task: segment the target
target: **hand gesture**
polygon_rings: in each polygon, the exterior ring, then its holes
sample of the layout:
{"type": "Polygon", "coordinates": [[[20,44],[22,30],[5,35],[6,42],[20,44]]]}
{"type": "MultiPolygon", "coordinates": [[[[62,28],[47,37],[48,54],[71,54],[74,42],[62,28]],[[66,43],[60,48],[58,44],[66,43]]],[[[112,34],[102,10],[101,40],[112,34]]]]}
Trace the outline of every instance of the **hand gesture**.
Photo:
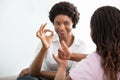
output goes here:
{"type": "Polygon", "coordinates": [[[50,29],[45,29],[45,26],[48,24],[46,23],[41,25],[39,30],[36,32],[36,36],[41,39],[41,40],[43,47],[48,48],[50,47],[50,44],[54,35],[53,31],[49,30],[50,29]],[[46,35],[47,32],[51,33],[49,34],[51,35],[46,35]]]}
{"type": "Polygon", "coordinates": [[[53,57],[57,63],[58,63],[59,67],[63,67],[66,68],[67,66],[67,60],[62,59],[57,56],[56,57],[53,53],[53,57]]]}
{"type": "Polygon", "coordinates": [[[59,58],[66,60],[70,60],[72,53],[72,51],[71,53],[69,49],[63,40],[61,43],[61,47],[62,48],[58,49],[58,54],[59,58]]]}

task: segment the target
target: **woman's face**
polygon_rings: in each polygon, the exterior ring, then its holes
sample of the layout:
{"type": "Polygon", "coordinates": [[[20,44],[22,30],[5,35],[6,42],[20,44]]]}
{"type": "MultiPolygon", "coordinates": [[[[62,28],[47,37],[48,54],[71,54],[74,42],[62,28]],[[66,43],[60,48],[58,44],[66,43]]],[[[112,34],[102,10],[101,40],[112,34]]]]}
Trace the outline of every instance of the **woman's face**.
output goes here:
{"type": "Polygon", "coordinates": [[[65,38],[69,35],[71,34],[72,28],[73,23],[72,22],[71,18],[66,15],[59,14],[61,15],[57,15],[54,20],[54,28],[56,32],[60,38],[65,38]]]}

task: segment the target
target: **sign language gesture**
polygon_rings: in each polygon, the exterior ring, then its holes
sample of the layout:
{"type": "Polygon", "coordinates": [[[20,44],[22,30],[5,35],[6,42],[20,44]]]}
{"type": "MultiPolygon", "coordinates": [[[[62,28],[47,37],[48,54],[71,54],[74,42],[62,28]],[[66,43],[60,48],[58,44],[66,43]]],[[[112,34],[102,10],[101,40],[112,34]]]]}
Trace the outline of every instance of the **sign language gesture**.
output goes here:
{"type": "Polygon", "coordinates": [[[70,60],[72,53],[72,51],[71,53],[68,47],[63,40],[62,42],[61,40],[61,48],[58,49],[58,56],[62,59],[66,60],[70,60]]]}
{"type": "Polygon", "coordinates": [[[36,32],[36,36],[41,39],[41,40],[43,47],[48,48],[50,47],[50,44],[54,35],[53,31],[49,30],[50,29],[45,29],[45,26],[48,24],[46,23],[41,25],[39,30],[36,32]],[[48,33],[50,33],[50,35],[45,35],[48,33]]]}
{"type": "Polygon", "coordinates": [[[62,48],[58,49],[58,56],[55,56],[53,53],[53,57],[60,67],[61,66],[67,67],[67,60],[69,60],[71,56],[71,54],[72,54],[67,46],[63,40],[61,43],[61,47],[62,48]]]}

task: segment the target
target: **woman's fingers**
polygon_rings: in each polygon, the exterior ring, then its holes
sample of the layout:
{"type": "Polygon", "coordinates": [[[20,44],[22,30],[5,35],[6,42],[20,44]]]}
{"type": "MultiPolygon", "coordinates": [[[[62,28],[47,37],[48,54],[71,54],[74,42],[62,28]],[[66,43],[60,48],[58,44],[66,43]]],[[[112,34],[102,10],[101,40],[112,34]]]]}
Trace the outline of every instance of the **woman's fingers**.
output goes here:
{"type": "Polygon", "coordinates": [[[54,32],[48,29],[44,30],[45,35],[49,37],[52,37],[54,34],[54,32]]]}
{"type": "Polygon", "coordinates": [[[59,55],[65,58],[66,60],[68,56],[66,55],[69,54],[62,49],[64,48],[59,48],[58,51],[58,55],[59,55]]]}
{"type": "Polygon", "coordinates": [[[56,62],[58,62],[56,57],[53,53],[52,55],[56,62]]]}
{"type": "Polygon", "coordinates": [[[68,47],[62,39],[61,43],[61,47],[64,49],[68,49],[68,47]]]}
{"type": "Polygon", "coordinates": [[[54,32],[49,29],[44,29],[47,23],[43,25],[43,23],[40,28],[36,33],[36,36],[40,38],[43,37],[43,38],[48,37],[53,37],[54,36],[54,32]]]}
{"type": "Polygon", "coordinates": [[[67,58],[66,54],[63,50],[62,52],[62,49],[58,49],[58,54],[59,58],[66,60],[67,58]]]}
{"type": "Polygon", "coordinates": [[[19,75],[19,77],[23,77],[25,75],[29,74],[29,68],[25,68],[27,69],[22,70],[19,75]]]}
{"type": "Polygon", "coordinates": [[[21,71],[19,75],[19,77],[23,77],[25,75],[24,71],[21,71]]]}
{"type": "Polygon", "coordinates": [[[46,22],[44,25],[43,23],[40,27],[39,32],[42,33],[43,33],[44,30],[46,25],[48,24],[46,22]]]}

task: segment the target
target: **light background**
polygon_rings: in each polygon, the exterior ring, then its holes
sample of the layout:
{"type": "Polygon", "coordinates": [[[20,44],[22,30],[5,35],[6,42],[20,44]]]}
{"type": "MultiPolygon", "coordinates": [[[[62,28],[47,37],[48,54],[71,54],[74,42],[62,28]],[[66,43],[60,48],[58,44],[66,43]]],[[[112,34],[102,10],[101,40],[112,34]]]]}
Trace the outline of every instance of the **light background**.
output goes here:
{"type": "MultiPolygon", "coordinates": [[[[48,23],[47,28],[52,29],[53,29],[53,25],[50,22],[48,17],[48,13],[51,8],[56,2],[62,1],[64,0],[0,0],[0,77],[3,76],[17,75],[22,69],[28,67],[32,62],[34,58],[36,53],[35,52],[37,46],[40,40],[36,37],[36,32],[41,24],[46,22],[48,23]]],[[[88,53],[88,54],[95,50],[95,45],[93,44],[89,34],[90,32],[89,26],[90,18],[95,9],[96,9],[101,6],[106,5],[110,5],[118,7],[120,10],[120,0],[65,0],[63,1],[68,1],[74,3],[77,7],[80,13],[80,20],[77,26],[76,30],[74,30],[75,34],[83,40],[84,40],[87,46],[87,50],[86,53],[88,53]]]]}

